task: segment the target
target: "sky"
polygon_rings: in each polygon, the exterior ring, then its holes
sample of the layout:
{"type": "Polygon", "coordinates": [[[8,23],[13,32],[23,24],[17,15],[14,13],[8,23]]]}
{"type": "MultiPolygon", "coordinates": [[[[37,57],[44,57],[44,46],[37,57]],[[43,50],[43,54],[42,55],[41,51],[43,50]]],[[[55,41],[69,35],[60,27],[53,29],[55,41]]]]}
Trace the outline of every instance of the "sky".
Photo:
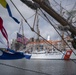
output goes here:
{"type": "MultiPolygon", "coordinates": [[[[8,34],[8,37],[10,44],[12,40],[15,39],[16,39],[17,34],[18,30],[19,32],[20,24],[18,24],[10,17],[9,16],[7,10],[0,5],[0,16],[3,20],[3,25],[5,28],[8,34]]],[[[40,29],[40,33],[46,40],[48,35],[49,35],[52,41],[53,40],[58,40],[60,38],[56,31],[55,31],[51,25],[42,18],[40,17],[39,27],[40,29]]],[[[30,17],[35,14],[35,11],[31,9],[20,1],[21,0],[12,0],[20,12],[24,17],[30,25],[31,26],[33,26],[34,19],[34,15],[31,19],[30,17]]],[[[25,21],[23,20],[24,31],[24,35],[29,39],[32,37],[35,37],[35,33],[31,31],[31,30],[25,21]]],[[[6,0],[10,7],[12,12],[12,15],[18,19],[20,22],[22,18],[23,19],[22,17],[13,5],[10,0],[6,0]]],[[[68,5],[64,8],[66,9],[67,8],[69,10],[71,10],[70,5],[74,4],[76,1],[76,0],[65,0],[64,1],[62,0],[55,0],[56,1],[59,3],[60,3],[60,1],[63,1],[62,3],[63,3],[63,6],[68,5]],[[65,1],[67,1],[65,2],[64,2],[65,1]]],[[[0,31],[0,39],[1,37],[4,42],[6,45],[6,40],[5,39],[2,35],[0,31]]],[[[0,47],[5,47],[5,45],[0,43],[0,47]]],[[[50,2],[51,4],[53,0],[49,0],[50,2]]]]}

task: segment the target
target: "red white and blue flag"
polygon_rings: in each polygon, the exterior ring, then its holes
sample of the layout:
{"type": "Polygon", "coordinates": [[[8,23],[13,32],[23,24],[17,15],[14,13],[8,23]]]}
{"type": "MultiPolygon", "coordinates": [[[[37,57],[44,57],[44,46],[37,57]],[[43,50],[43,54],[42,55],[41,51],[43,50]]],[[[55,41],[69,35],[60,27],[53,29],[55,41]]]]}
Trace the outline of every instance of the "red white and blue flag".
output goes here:
{"type": "Polygon", "coordinates": [[[28,38],[27,38],[22,35],[18,33],[17,34],[17,42],[19,42],[23,44],[26,44],[28,42],[28,38]]]}

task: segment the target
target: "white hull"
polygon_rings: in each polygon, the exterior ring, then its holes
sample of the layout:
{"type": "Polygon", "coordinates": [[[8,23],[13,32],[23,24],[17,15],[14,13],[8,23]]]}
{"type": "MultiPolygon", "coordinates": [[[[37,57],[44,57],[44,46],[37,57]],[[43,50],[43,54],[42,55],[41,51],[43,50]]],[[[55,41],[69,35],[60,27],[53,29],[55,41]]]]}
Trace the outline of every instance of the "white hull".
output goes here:
{"type": "MultiPolygon", "coordinates": [[[[55,53],[32,53],[31,56],[32,54],[31,59],[49,59],[47,60],[52,59],[64,59],[64,56],[66,56],[62,53],[59,52],[55,53]]],[[[73,52],[72,53],[69,58],[70,59],[76,59],[76,57],[73,52]]],[[[76,51],[75,52],[76,54],[76,51]]]]}
{"type": "Polygon", "coordinates": [[[62,56],[63,54],[58,55],[54,54],[32,54],[31,59],[62,59],[62,56]]]}

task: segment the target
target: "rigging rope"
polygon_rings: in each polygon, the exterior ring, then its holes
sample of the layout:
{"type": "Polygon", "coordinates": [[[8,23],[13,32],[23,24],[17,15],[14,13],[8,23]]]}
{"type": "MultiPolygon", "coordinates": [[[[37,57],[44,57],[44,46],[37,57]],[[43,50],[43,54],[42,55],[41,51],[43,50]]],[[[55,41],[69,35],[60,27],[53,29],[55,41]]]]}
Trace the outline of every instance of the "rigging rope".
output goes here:
{"type": "Polygon", "coordinates": [[[27,19],[27,20],[33,17],[35,14],[34,14],[28,18],[27,19]]]}
{"type": "Polygon", "coordinates": [[[51,3],[52,5],[53,8],[54,6],[53,10],[55,8],[56,11],[59,12],[60,15],[60,10],[61,9],[57,8],[57,6],[61,6],[59,7],[65,10],[65,11],[63,13],[64,17],[67,18],[66,14],[65,16],[64,14],[66,10],[67,13],[69,13],[67,10],[54,0],[52,1],[56,2],[54,3],[58,5],[55,6],[55,5],[51,3]]]}
{"type": "MultiPolygon", "coordinates": [[[[70,12],[62,6],[61,5],[62,9],[63,9],[69,14],[70,14],[69,18],[72,16],[70,12]]],[[[76,2],[74,2],[74,6],[72,7],[71,11],[75,8],[76,4],[76,2]]],[[[60,6],[60,4],[55,0],[53,0],[54,2],[60,6]]],[[[66,17],[66,16],[65,15],[65,17],[66,17]]],[[[68,18],[67,19],[68,21],[68,18]]]]}
{"type": "Polygon", "coordinates": [[[35,21],[37,17],[37,11],[39,10],[36,10],[34,21],[33,25],[33,29],[34,29],[35,23],[35,21]]]}

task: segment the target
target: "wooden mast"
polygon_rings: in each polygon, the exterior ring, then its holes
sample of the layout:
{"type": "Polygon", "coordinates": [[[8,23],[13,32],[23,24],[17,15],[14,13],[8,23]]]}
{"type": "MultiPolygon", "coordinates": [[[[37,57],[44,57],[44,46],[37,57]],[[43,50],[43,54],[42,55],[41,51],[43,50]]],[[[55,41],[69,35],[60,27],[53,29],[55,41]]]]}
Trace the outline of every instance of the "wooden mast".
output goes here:
{"type": "Polygon", "coordinates": [[[34,20],[34,25],[33,26],[34,30],[39,34],[35,34],[36,38],[35,37],[35,41],[37,44],[37,48],[35,48],[39,51],[40,50],[39,45],[39,39],[40,41],[39,37],[40,33],[39,26],[39,19],[38,10],[37,8],[34,20]]]}

